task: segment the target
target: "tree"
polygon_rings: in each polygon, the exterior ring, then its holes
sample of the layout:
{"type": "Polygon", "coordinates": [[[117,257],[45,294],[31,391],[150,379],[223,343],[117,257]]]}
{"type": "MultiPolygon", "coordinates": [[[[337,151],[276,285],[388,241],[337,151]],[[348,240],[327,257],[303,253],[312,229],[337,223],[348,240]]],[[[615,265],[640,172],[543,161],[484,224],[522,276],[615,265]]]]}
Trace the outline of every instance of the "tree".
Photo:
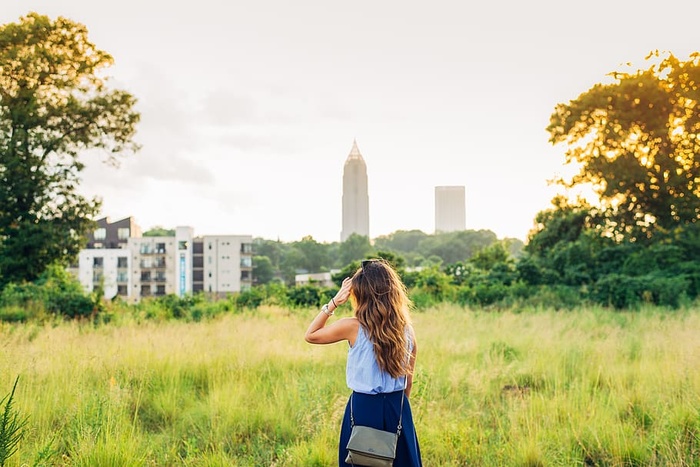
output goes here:
{"type": "Polygon", "coordinates": [[[346,265],[354,261],[364,259],[369,257],[374,253],[368,237],[353,233],[343,242],[339,245],[339,256],[341,264],[346,265]]]}
{"type": "Polygon", "coordinates": [[[298,249],[304,257],[303,268],[312,273],[323,271],[327,266],[329,262],[328,245],[319,243],[311,236],[305,236],[299,241],[292,243],[292,247],[298,249]]]}
{"type": "Polygon", "coordinates": [[[253,257],[253,273],[254,283],[257,285],[263,285],[271,282],[274,278],[275,271],[271,261],[268,257],[264,256],[257,255],[253,257]]]}
{"type": "Polygon", "coordinates": [[[571,187],[589,184],[599,199],[609,232],[615,236],[634,241],[648,242],[657,234],[667,232],[679,225],[697,222],[700,218],[700,156],[700,53],[692,53],[687,61],[680,61],[674,55],[655,52],[648,56],[649,67],[631,72],[613,72],[611,84],[598,84],[568,103],[557,105],[547,128],[552,144],[567,144],[565,159],[567,164],[578,164],[580,171],[569,180],[559,180],[562,185],[571,187]]]}
{"type": "Polygon", "coordinates": [[[31,12],[17,22],[0,26],[0,287],[8,283],[36,279],[50,263],[68,264],[75,258],[85,242],[85,234],[96,225],[93,220],[98,211],[100,202],[97,198],[88,199],[76,192],[84,165],[79,159],[79,154],[92,149],[103,150],[107,155],[106,162],[117,164],[116,154],[135,151],[139,148],[132,140],[139,115],[134,109],[135,98],[127,92],[109,89],[102,71],[114,62],[112,57],[88,41],[86,26],[61,17],[54,20],[31,12]]]}

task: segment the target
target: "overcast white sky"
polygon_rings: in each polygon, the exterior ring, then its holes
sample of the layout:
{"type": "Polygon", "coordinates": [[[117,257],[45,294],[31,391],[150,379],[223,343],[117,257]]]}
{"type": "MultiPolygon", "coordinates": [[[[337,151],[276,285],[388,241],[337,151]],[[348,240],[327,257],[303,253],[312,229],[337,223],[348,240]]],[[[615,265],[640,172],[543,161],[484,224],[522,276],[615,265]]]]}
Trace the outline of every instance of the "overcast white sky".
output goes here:
{"type": "Polygon", "coordinates": [[[140,0],[100,1],[86,0],[5,0],[0,8],[0,23],[12,22],[30,11],[70,18],[88,25],[91,41],[114,56],[115,66],[109,70],[113,85],[135,94],[142,117],[136,139],[144,148],[115,169],[90,158],[81,191],[103,198],[103,213],[114,220],[133,215],[141,227],[191,225],[197,234],[245,234],[288,242],[310,235],[321,243],[340,240],[343,165],[355,138],[369,170],[370,234],[372,238],[399,230],[434,231],[434,186],[465,185],[467,229],[492,229],[498,236],[525,239],[537,212],[547,208],[556,190],[546,182],[563,171],[563,147],[551,147],[545,129],[555,105],[573,99],[627,61],[642,66],[649,50],[669,50],[682,59],[700,48],[699,0],[595,0],[575,3],[551,0],[472,2],[463,1],[327,0],[199,0],[195,2],[140,0]]]}

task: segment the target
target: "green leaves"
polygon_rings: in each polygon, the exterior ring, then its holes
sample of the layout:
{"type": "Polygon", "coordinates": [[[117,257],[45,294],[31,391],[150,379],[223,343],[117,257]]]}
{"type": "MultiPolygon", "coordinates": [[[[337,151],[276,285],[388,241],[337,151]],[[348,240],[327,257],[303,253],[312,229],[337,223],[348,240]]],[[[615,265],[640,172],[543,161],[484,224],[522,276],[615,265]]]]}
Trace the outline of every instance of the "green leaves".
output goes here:
{"type": "Polygon", "coordinates": [[[0,405],[4,404],[0,418],[0,467],[4,467],[6,462],[16,451],[19,443],[23,436],[23,429],[27,422],[27,418],[21,418],[13,405],[15,393],[19,378],[18,375],[14,383],[11,393],[0,400],[0,405]]]}
{"type": "Polygon", "coordinates": [[[103,71],[112,64],[112,57],[89,41],[86,26],[63,17],[54,20],[36,13],[31,13],[16,22],[0,26],[0,288],[10,282],[34,281],[50,263],[70,263],[82,247],[85,235],[93,226],[92,220],[99,211],[99,199],[88,199],[76,192],[84,165],[78,159],[83,152],[93,149],[101,149],[107,162],[115,163],[117,154],[136,152],[139,148],[133,139],[140,116],[134,109],[136,99],[127,91],[110,89],[103,71]]]}
{"type": "Polygon", "coordinates": [[[684,62],[671,55],[651,54],[647,59],[650,63],[647,69],[610,73],[615,81],[610,84],[597,84],[567,104],[558,104],[550,120],[549,130],[552,144],[566,144],[566,163],[576,163],[580,170],[569,180],[561,180],[561,184],[568,187],[590,184],[598,198],[610,234],[634,241],[648,242],[654,236],[678,225],[696,222],[700,217],[700,180],[696,176],[700,171],[700,141],[700,113],[697,108],[700,95],[700,56],[696,53],[684,62]]]}

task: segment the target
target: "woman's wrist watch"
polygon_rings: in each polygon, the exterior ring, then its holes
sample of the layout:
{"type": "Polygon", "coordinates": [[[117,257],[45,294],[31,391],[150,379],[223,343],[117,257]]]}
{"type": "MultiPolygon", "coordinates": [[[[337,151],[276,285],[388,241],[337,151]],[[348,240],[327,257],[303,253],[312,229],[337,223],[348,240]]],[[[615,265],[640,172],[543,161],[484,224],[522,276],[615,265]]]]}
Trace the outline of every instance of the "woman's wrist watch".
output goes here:
{"type": "Polygon", "coordinates": [[[323,305],[321,310],[328,316],[330,317],[331,316],[335,313],[331,311],[330,312],[329,307],[327,303],[323,305]]]}

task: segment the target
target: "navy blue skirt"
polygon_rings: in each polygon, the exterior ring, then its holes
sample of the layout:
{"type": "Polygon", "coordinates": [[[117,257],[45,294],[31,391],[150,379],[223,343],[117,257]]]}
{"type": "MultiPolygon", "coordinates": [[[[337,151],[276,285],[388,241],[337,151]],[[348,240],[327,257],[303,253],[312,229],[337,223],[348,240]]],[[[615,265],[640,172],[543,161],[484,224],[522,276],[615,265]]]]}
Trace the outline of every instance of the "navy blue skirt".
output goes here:
{"type": "MultiPolygon", "coordinates": [[[[373,395],[354,392],[352,397],[353,413],[355,424],[367,426],[378,429],[396,432],[398,423],[402,397],[404,390],[394,392],[373,395]]],[[[413,421],[409,398],[406,396],[403,407],[402,430],[397,445],[396,457],[394,463],[395,467],[422,467],[419,445],[413,421]]],[[[339,467],[352,467],[344,462],[347,455],[346,447],[349,439],[351,430],[350,417],[350,400],[348,400],[341,428],[339,447],[339,467]]]]}

